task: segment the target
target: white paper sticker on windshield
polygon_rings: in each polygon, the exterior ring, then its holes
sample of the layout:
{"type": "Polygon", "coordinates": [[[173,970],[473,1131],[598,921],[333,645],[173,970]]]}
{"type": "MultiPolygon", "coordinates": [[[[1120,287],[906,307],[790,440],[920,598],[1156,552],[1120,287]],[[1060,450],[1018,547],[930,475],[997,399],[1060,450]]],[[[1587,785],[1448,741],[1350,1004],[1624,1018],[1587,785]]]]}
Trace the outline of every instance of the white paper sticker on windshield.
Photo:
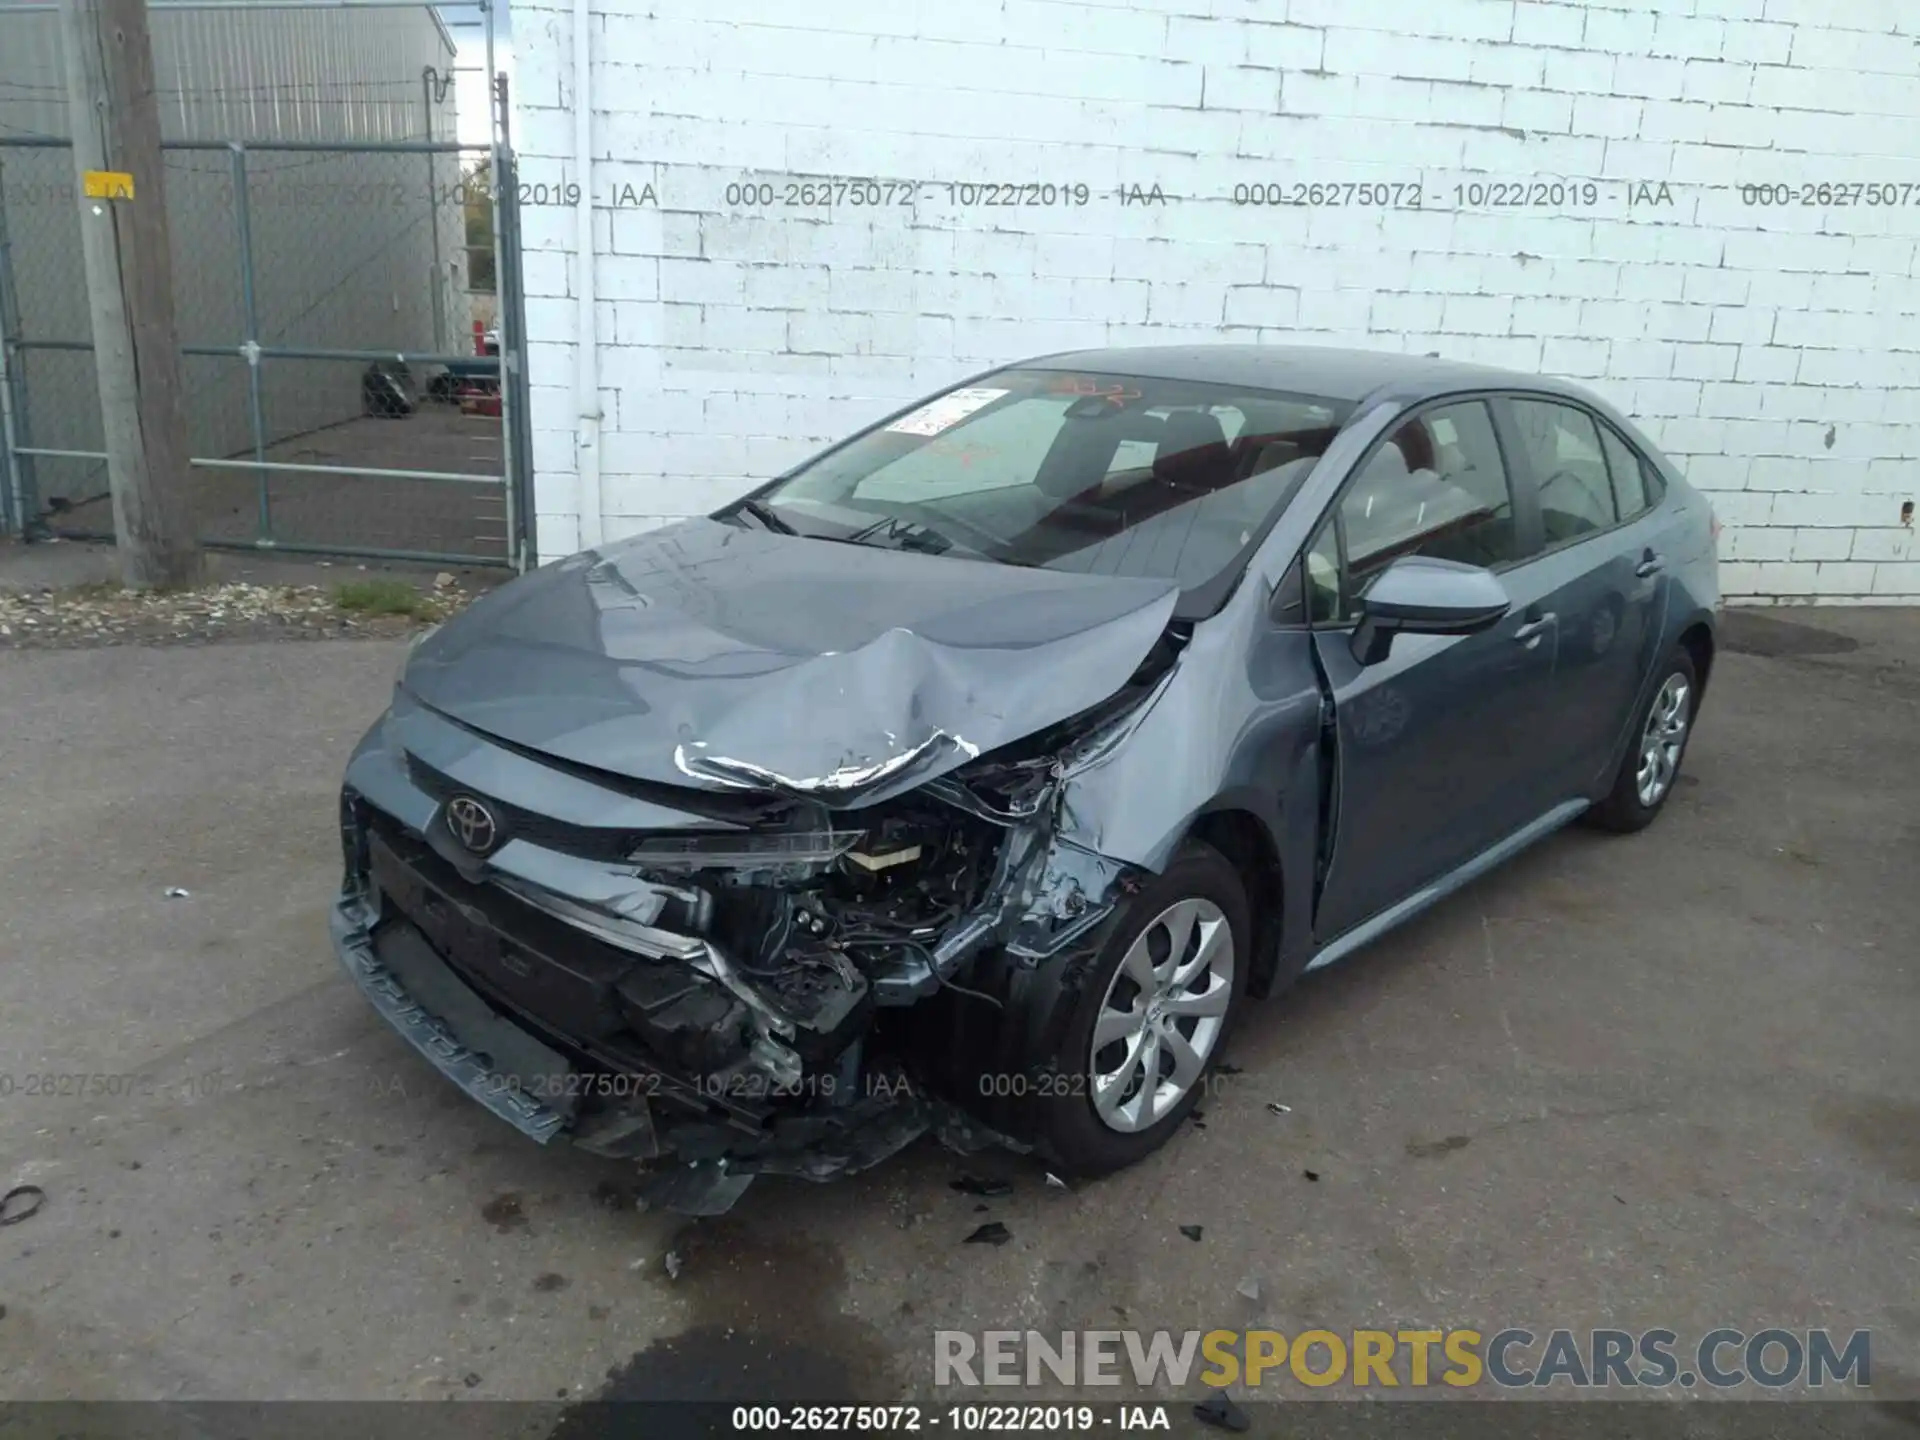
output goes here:
{"type": "Polygon", "coordinates": [[[891,432],[923,436],[938,435],[963,419],[1009,393],[1009,389],[980,387],[956,390],[924,405],[886,427],[891,432]]]}

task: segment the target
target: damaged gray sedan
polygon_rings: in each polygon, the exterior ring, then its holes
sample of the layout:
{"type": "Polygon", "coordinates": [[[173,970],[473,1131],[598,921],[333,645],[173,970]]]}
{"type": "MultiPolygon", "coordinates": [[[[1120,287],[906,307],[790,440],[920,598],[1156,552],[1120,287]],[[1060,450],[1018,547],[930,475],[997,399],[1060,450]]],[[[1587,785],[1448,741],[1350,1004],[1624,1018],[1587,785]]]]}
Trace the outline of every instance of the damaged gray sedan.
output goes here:
{"type": "Polygon", "coordinates": [[[825,1179],[874,1165],[921,1135],[1036,1150],[1063,1173],[1098,1175],[1140,1159],[1170,1139],[1249,1001],[1341,957],[1572,818],[1639,829],[1666,803],[1714,660],[1715,527],[1709,507],[1633,425],[1595,396],[1555,381],[1411,357],[1320,349],[1208,347],[1064,354],[990,372],[878,423],[719,512],[560,561],[505,585],[415,645],[383,716],[352,755],[340,803],[346,879],[332,918],[338,955],[380,1013],[446,1075],[525,1134],[643,1163],[655,1203],[691,1211],[723,1210],[758,1173],[825,1179]]]}

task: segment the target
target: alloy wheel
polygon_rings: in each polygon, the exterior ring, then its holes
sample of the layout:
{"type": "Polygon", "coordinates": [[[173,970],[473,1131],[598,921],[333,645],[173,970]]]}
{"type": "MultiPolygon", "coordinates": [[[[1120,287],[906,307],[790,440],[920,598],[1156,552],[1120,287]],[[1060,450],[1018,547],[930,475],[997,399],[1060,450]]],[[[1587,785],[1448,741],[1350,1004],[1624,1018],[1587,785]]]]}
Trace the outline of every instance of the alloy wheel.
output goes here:
{"type": "Polygon", "coordinates": [[[1670,788],[1676,775],[1690,720],[1691,686],[1683,674],[1675,673],[1668,676],[1651,707],[1642,738],[1636,779],[1638,800],[1643,807],[1651,808],[1661,800],[1670,788]]]}
{"type": "Polygon", "coordinates": [[[1128,1133],[1144,1130],[1166,1117],[1196,1085],[1219,1039],[1232,998],[1235,960],[1232,930],[1221,907],[1204,898],[1187,898],[1167,907],[1136,935],[1110,982],[1094,1024],[1089,1057],[1090,1093],[1096,1115],[1110,1129],[1128,1133]]]}

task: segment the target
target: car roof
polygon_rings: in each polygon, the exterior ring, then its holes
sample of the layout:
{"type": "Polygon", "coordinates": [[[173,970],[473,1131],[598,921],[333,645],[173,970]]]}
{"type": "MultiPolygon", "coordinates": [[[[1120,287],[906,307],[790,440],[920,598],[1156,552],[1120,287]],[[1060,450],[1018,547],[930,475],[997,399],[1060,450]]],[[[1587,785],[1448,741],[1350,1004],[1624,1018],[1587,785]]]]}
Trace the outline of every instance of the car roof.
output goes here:
{"type": "Polygon", "coordinates": [[[1592,403],[1593,397],[1577,387],[1553,378],[1422,355],[1313,345],[1202,344],[1186,346],[1102,348],[1049,354],[1019,363],[1019,368],[1062,369],[1160,379],[1236,385],[1356,402],[1373,397],[1406,401],[1467,389],[1520,389],[1560,393],[1592,403]]]}

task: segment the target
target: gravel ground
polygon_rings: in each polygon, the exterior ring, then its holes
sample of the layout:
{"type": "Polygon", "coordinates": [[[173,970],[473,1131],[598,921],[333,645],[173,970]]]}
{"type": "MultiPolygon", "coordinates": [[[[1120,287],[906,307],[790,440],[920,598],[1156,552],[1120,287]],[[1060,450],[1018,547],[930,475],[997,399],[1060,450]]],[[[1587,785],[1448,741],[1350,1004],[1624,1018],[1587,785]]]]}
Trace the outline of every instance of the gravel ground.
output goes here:
{"type": "Polygon", "coordinates": [[[312,585],[268,585],[234,582],[175,592],[138,592],[107,585],[0,592],[0,649],[87,648],[118,645],[192,644],[233,640],[396,638],[456,612],[473,598],[445,572],[421,590],[414,614],[375,614],[341,607],[334,590],[312,585]]]}

